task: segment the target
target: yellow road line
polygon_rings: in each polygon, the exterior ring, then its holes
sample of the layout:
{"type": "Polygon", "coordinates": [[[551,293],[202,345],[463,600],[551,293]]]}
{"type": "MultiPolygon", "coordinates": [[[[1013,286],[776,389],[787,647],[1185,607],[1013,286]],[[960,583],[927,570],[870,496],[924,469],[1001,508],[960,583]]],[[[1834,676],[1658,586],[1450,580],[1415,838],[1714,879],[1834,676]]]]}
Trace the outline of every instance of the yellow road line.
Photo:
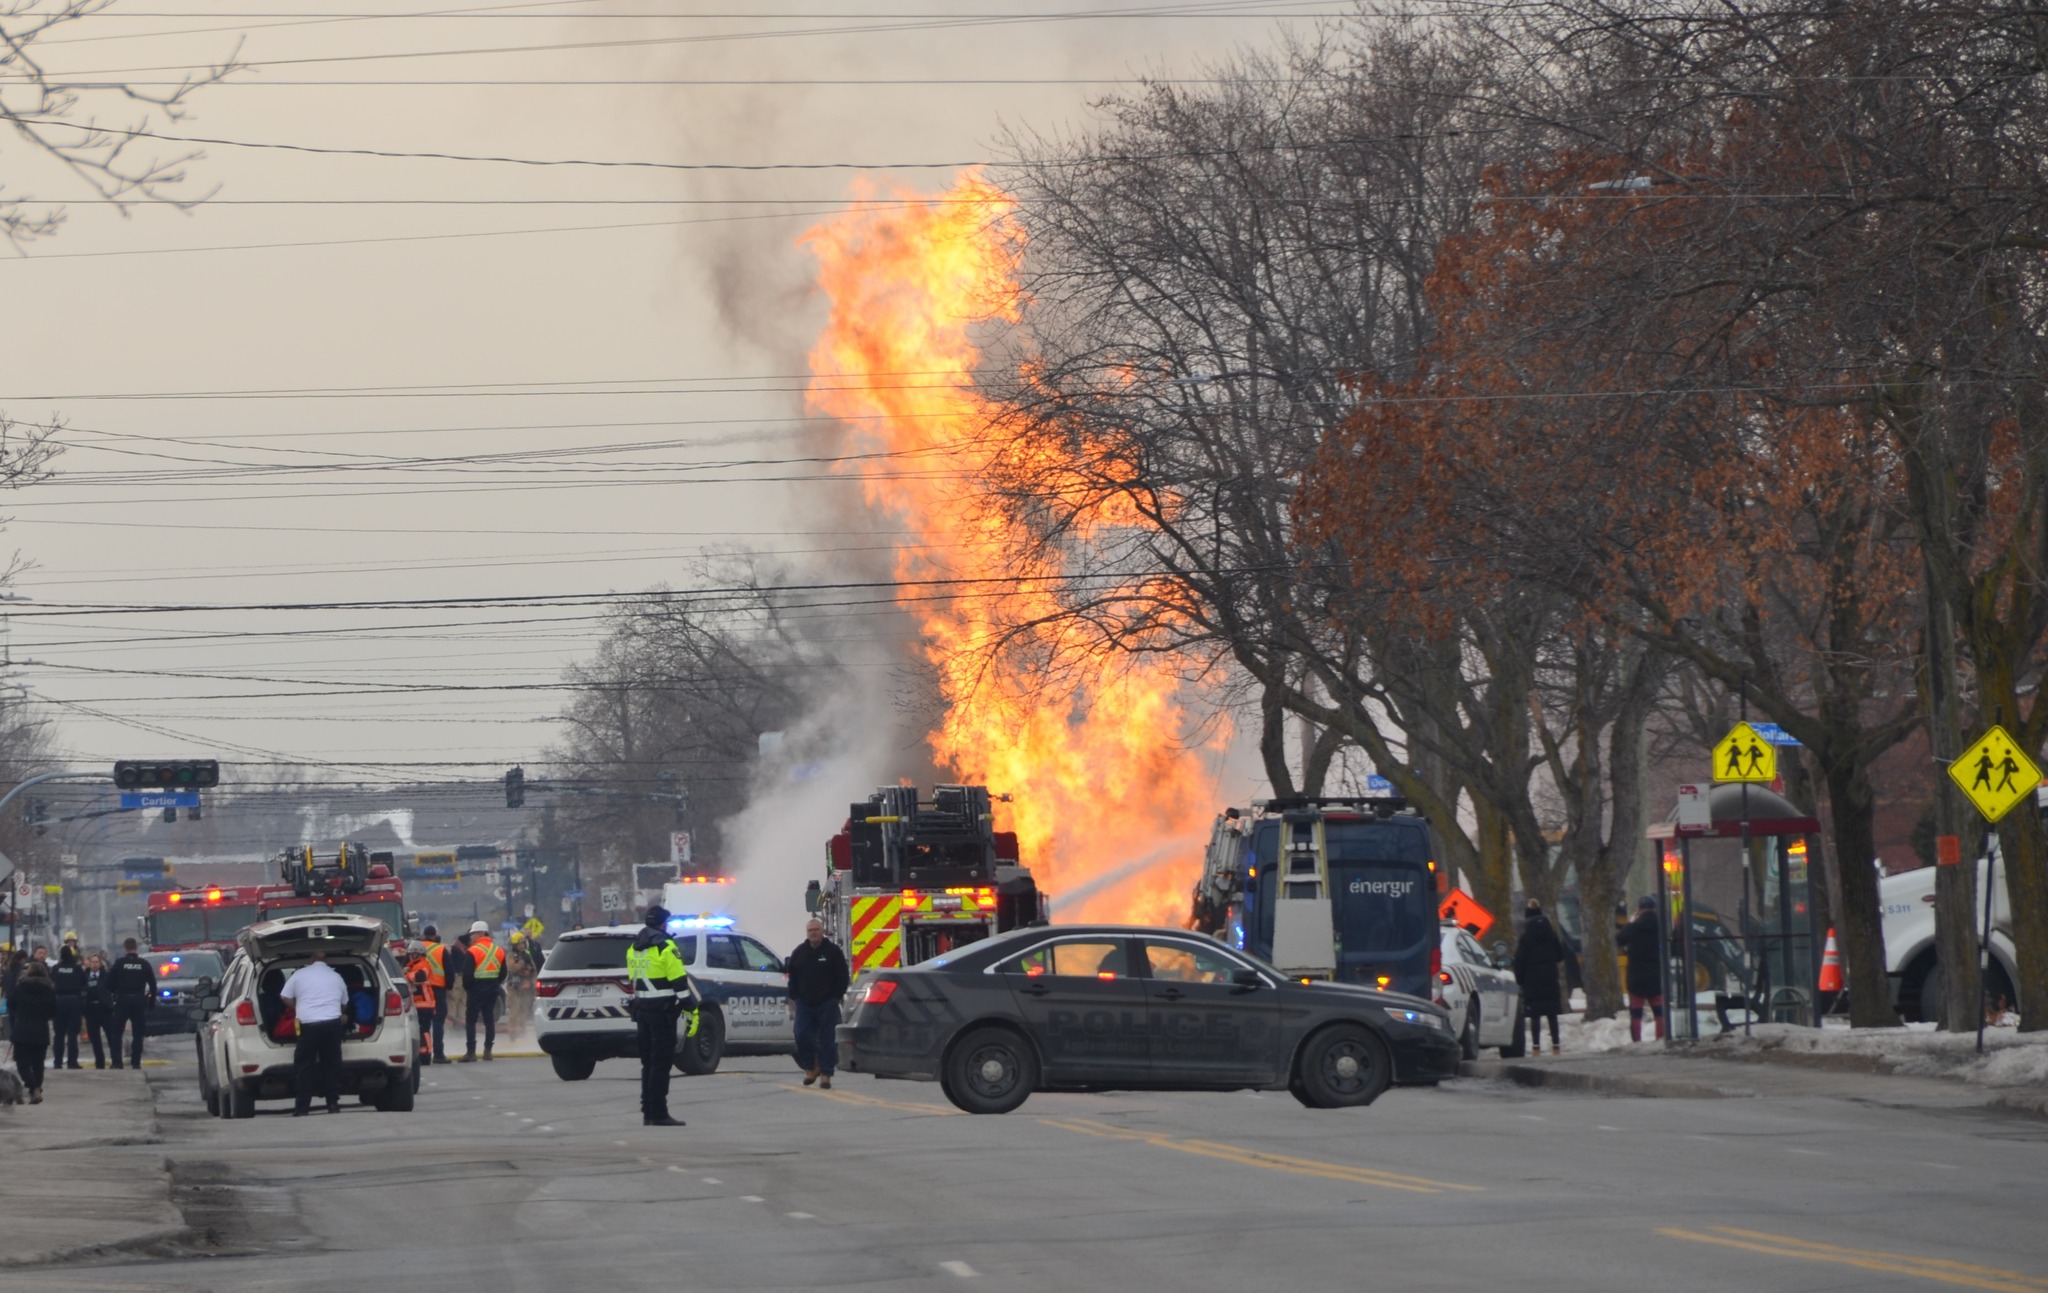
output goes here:
{"type": "Polygon", "coordinates": [[[933,1105],[891,1101],[837,1090],[825,1090],[784,1083],[779,1085],[784,1089],[802,1094],[818,1096],[851,1105],[875,1107],[934,1116],[954,1116],[960,1114],[958,1110],[933,1105]]]}
{"type": "Polygon", "coordinates": [[[1273,1171],[1416,1193],[1478,1192],[1483,1188],[1403,1175],[1366,1167],[1281,1155],[1207,1140],[1182,1140],[1168,1136],[1076,1120],[1040,1118],[1045,1125],[1104,1138],[1132,1141],[1195,1155],[1273,1171]]]}
{"type": "Polygon", "coordinates": [[[1845,1248],[1797,1238],[1726,1227],[1712,1227],[1713,1234],[1675,1228],[1658,1228],[1659,1235],[1768,1255],[1827,1263],[2002,1293],[2037,1293],[2048,1286],[2047,1280],[2017,1272],[1907,1254],[1845,1248]]]}

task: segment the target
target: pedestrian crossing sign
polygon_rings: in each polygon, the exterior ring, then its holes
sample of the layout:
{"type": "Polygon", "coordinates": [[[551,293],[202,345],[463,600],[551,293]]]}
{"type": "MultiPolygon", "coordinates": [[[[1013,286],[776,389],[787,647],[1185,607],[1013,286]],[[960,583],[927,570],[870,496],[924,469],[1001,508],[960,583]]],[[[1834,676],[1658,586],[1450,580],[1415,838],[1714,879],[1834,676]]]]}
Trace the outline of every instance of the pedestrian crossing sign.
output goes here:
{"type": "Polygon", "coordinates": [[[1776,746],[1765,740],[1748,722],[1739,722],[1713,749],[1713,779],[1717,782],[1755,783],[1770,784],[1778,775],[1776,746]]]}
{"type": "Polygon", "coordinates": [[[1985,735],[1948,766],[1949,775],[1989,822],[1997,822],[2014,806],[2029,797],[2042,779],[2042,771],[2018,746],[2002,726],[1993,725],[1985,735]]]}

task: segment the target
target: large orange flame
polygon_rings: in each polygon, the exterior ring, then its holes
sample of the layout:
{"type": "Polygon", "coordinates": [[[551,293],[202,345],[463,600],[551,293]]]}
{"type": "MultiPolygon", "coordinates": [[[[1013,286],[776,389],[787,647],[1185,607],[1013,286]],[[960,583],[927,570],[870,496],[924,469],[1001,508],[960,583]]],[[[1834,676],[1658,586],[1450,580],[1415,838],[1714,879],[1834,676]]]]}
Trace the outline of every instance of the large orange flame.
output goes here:
{"type": "Polygon", "coordinates": [[[891,455],[858,462],[868,503],[895,516],[906,532],[894,564],[904,581],[989,579],[990,583],[905,587],[901,602],[917,619],[947,707],[943,723],[928,737],[937,761],[961,780],[1015,796],[1006,818],[1059,919],[1180,924],[1215,806],[1214,779],[1184,741],[1190,728],[1173,659],[1124,655],[1092,660],[1078,686],[1068,677],[1053,698],[1044,679],[1018,661],[1060,656],[1056,562],[1021,563],[1022,538],[976,488],[990,455],[1023,451],[991,434],[991,408],[971,387],[979,350],[970,333],[977,323],[1018,317],[1017,273],[1024,248],[1010,198],[971,172],[934,200],[896,193],[887,204],[861,205],[814,228],[802,239],[817,256],[830,319],[812,353],[811,410],[843,420],[859,451],[891,455]],[[997,656],[988,649],[1006,631],[1010,647],[997,656]]]}

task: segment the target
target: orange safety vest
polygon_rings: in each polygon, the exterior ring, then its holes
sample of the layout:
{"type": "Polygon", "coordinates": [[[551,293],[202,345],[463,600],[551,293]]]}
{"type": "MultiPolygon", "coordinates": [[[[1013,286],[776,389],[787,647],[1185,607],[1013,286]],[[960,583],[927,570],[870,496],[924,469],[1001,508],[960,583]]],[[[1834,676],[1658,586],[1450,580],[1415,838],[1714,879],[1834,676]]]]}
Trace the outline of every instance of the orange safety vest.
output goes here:
{"type": "Polygon", "coordinates": [[[431,979],[432,964],[423,955],[409,967],[407,977],[411,987],[411,993],[415,1007],[421,1010],[433,1010],[436,999],[436,988],[431,979]]]}
{"type": "Polygon", "coordinates": [[[445,958],[446,948],[442,943],[428,943],[423,951],[429,967],[428,983],[434,988],[439,989],[447,987],[447,980],[445,958]]]}
{"type": "Polygon", "coordinates": [[[505,951],[486,936],[479,941],[473,942],[468,949],[474,965],[473,977],[479,980],[494,981],[502,978],[505,961],[505,951]]]}

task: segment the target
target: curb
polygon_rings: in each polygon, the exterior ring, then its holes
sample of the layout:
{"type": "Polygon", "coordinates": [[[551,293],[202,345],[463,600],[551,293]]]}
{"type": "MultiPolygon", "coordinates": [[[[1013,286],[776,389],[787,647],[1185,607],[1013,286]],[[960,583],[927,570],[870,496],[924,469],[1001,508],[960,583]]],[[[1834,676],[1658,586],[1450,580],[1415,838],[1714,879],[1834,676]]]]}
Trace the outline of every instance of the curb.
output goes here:
{"type": "Polygon", "coordinates": [[[145,1255],[162,1245],[184,1242],[192,1237],[191,1228],[181,1224],[157,1228],[119,1241],[85,1244],[25,1254],[0,1254],[0,1270],[16,1270],[74,1264],[90,1260],[115,1257],[145,1255]]]}
{"type": "Polygon", "coordinates": [[[1753,1097],[1753,1092],[1691,1082],[1586,1073],[1540,1064],[1493,1061],[1467,1061],[1460,1064],[1460,1076],[1510,1081],[1527,1087],[1642,1098],[1713,1099],[1753,1097]]]}

